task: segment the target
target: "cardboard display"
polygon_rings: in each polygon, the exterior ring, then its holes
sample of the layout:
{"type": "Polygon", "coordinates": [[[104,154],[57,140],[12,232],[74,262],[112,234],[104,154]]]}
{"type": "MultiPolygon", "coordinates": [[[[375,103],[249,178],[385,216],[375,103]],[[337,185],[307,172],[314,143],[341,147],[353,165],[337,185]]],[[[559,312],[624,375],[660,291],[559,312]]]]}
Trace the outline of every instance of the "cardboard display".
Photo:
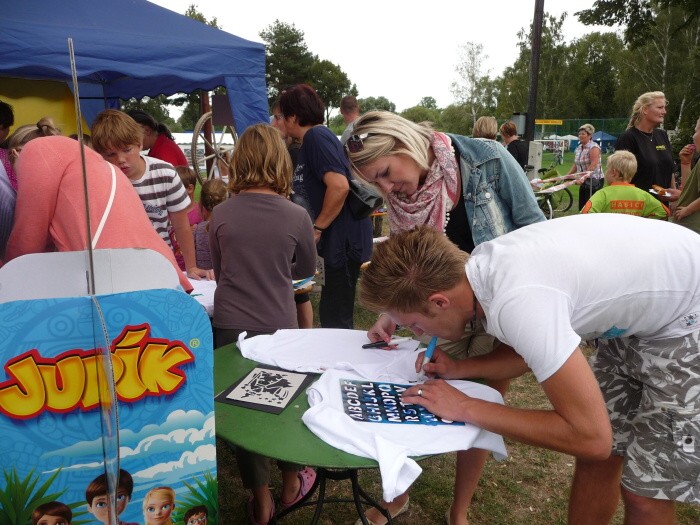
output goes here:
{"type": "MultiPolygon", "coordinates": [[[[188,509],[203,503],[207,509],[210,524],[216,523],[216,461],[212,371],[213,357],[211,326],[208,316],[195,300],[173,287],[96,295],[8,301],[0,304],[0,436],[0,496],[13,493],[11,505],[28,517],[38,503],[55,500],[72,508],[72,525],[87,523],[149,523],[144,497],[154,488],[165,487],[148,496],[150,506],[167,507],[176,524],[188,509]],[[100,505],[97,497],[88,508],[85,491],[101,478],[109,488],[100,505]],[[134,485],[130,498],[123,485],[127,472],[134,485]],[[27,479],[36,483],[23,493],[15,492],[27,479]],[[104,508],[123,510],[108,517],[104,508]]],[[[108,266],[100,268],[103,282],[111,281],[115,289],[124,289],[121,270],[107,272],[108,266]]],[[[85,257],[79,252],[41,255],[44,262],[65,261],[65,257],[85,257]]],[[[177,283],[177,276],[164,258],[172,275],[164,279],[151,275],[153,282],[177,283]]],[[[24,272],[28,297],[40,294],[24,272]]],[[[107,260],[121,260],[120,250],[108,250],[107,260]]],[[[7,285],[7,267],[0,269],[0,284],[7,285]]],[[[151,266],[141,266],[140,271],[148,276],[151,266]]],[[[30,266],[38,272],[37,260],[32,260],[30,266]]],[[[55,290],[45,289],[46,296],[56,295],[55,290]]],[[[152,268],[158,273],[165,268],[155,264],[152,268]]],[[[75,272],[85,271],[77,263],[75,272]]]]}

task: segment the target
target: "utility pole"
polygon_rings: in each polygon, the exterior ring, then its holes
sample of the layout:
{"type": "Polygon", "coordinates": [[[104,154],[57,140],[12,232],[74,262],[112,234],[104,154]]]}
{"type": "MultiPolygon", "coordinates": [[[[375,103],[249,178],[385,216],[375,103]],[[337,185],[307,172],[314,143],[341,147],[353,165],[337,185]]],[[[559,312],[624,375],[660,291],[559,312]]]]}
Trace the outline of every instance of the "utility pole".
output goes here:
{"type": "Polygon", "coordinates": [[[538,80],[540,57],[544,4],[544,0],[535,0],[535,8],[532,27],[531,44],[532,55],[530,65],[528,105],[524,140],[530,142],[534,140],[535,122],[537,108],[538,80]]]}

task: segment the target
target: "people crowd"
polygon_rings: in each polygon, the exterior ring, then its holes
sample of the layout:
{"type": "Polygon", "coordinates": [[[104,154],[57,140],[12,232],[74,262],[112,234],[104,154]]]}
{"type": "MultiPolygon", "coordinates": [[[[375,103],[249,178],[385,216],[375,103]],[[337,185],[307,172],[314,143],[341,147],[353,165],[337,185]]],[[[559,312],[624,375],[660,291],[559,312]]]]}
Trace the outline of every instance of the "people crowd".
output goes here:
{"type": "MultiPolygon", "coordinates": [[[[663,126],[667,102],[662,91],[643,93],[633,104],[627,130],[618,137],[614,154],[604,158],[592,124],[581,124],[569,174],[587,172],[578,189],[580,215],[546,221],[525,172],[529,145],[518,136],[515,123],[484,115],[474,123],[472,137],[446,133],[387,111],[362,112],[354,95],[343,98],[341,112],[347,125],[341,139],[323,124],[326,107],[316,90],[306,83],[285,87],[271,108],[271,120],[242,130],[225,177],[205,181],[197,195],[198,178],[167,127],[143,111],[104,110],[97,117],[84,144],[63,135],[50,116],[23,125],[8,103],[0,101],[0,265],[26,254],[91,248],[149,248],[167,257],[184,292],[192,292],[192,280],[216,280],[212,326],[216,348],[281,329],[312,328],[314,316],[308,294],[295,294],[291,281],[322,273],[318,320],[321,327],[353,329],[356,297],[379,317],[366,334],[371,342],[389,342],[402,325],[423,342],[440,337],[434,359],[425,366],[418,355],[416,370],[428,373],[429,381],[409,389],[404,398],[448,419],[467,422],[516,440],[574,455],[576,466],[570,499],[569,524],[608,523],[622,497],[628,523],[673,523],[674,501],[699,504],[700,415],[700,163],[692,164],[700,147],[700,118],[692,139],[676,156],[663,126]],[[530,411],[475,401],[449,386],[443,379],[481,379],[505,395],[511,380],[531,370],[551,403],[550,410],[530,411]],[[351,180],[378,188],[387,203],[387,239],[374,245],[371,219],[355,217],[349,204],[351,180]],[[580,348],[587,342],[596,348],[588,363],[580,348]],[[663,247],[653,251],[640,239],[663,240],[663,247]],[[76,205],[87,189],[91,209],[76,205]]],[[[251,523],[269,523],[277,509],[270,487],[270,459],[237,448],[235,452],[243,485],[250,493],[246,510],[251,523]]],[[[444,516],[449,525],[464,525],[488,453],[474,448],[457,454],[452,503],[444,516]]],[[[308,466],[278,462],[283,481],[278,506],[284,509],[305,497],[317,474],[308,466]]],[[[368,523],[382,525],[409,509],[409,492],[365,512],[368,523]]]]}

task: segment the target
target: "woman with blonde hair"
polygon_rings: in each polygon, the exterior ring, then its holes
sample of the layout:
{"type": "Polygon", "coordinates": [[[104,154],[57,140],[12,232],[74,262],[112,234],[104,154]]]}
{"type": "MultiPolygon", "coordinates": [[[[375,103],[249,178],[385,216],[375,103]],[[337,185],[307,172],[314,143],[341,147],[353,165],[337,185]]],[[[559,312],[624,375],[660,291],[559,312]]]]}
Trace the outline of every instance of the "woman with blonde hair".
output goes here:
{"type": "Polygon", "coordinates": [[[18,157],[25,144],[34,139],[41,137],[60,135],[61,131],[54,123],[50,117],[44,117],[35,124],[24,125],[17,128],[8,138],[8,145],[9,157],[12,163],[16,163],[18,157]]]}
{"type": "MultiPolygon", "coordinates": [[[[250,337],[274,332],[279,329],[297,328],[297,317],[291,281],[313,275],[316,268],[316,247],[311,220],[305,209],[289,201],[292,179],[291,158],[278,130],[267,124],[257,124],[247,128],[240,137],[234,150],[230,171],[229,190],[231,197],[213,208],[209,226],[209,238],[212,261],[217,284],[214,301],[214,339],[216,348],[235,342],[243,331],[250,337]]],[[[236,454],[243,485],[252,492],[247,508],[250,523],[267,524],[274,517],[275,507],[270,488],[270,459],[237,447],[236,454]]],[[[289,506],[301,499],[313,485],[315,473],[312,469],[281,461],[277,463],[282,471],[282,493],[280,499],[282,507],[289,506]]]]}
{"type": "MultiPolygon", "coordinates": [[[[426,124],[417,124],[393,113],[382,111],[367,112],[356,121],[354,133],[346,142],[345,149],[355,176],[378,187],[386,197],[391,235],[425,225],[442,232],[463,251],[470,252],[479,244],[519,228],[545,219],[523,170],[499,142],[437,132],[426,124]]],[[[467,524],[467,511],[488,453],[479,449],[458,452],[453,504],[448,511],[448,524],[461,525],[467,524]]],[[[455,343],[439,340],[440,348],[458,358],[471,357],[491,352],[497,342],[485,332],[483,325],[478,321],[468,326],[462,339],[455,343]]],[[[367,334],[371,341],[389,341],[397,326],[387,315],[380,315],[367,334]]],[[[407,493],[381,505],[394,517],[407,509],[409,497],[407,493]]],[[[388,521],[375,509],[369,509],[366,514],[371,523],[381,525],[388,521]]],[[[489,384],[503,393],[507,390],[508,381],[493,382],[489,384]]]]}
{"type": "Polygon", "coordinates": [[[495,140],[497,135],[498,129],[497,122],[495,118],[491,116],[481,116],[476,121],[473,129],[472,138],[483,138],[495,140]]]}
{"type": "Polygon", "coordinates": [[[659,91],[645,93],[639,96],[633,106],[627,129],[617,140],[615,149],[631,151],[636,157],[638,165],[637,173],[634,179],[635,186],[646,191],[657,185],[666,188],[675,188],[675,181],[672,175],[675,167],[671,146],[667,133],[660,127],[663,123],[666,112],[667,101],[663,92],[659,91]]]}

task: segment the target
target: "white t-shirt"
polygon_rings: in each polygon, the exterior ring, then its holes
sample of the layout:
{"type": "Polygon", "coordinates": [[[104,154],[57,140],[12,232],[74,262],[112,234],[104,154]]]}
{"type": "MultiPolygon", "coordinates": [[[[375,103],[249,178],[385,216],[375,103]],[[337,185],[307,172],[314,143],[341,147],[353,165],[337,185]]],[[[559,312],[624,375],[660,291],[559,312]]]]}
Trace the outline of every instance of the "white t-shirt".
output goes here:
{"type": "Polygon", "coordinates": [[[395,350],[363,349],[362,345],[369,342],[365,331],[342,329],[315,328],[313,329],[281,329],[270,335],[261,335],[246,339],[245,332],[239,336],[238,344],[243,357],[265,364],[279,367],[290,371],[320,373],[331,368],[354,371],[363,377],[385,381],[394,380],[398,377],[405,381],[414,381],[418,378],[415,370],[416,350],[420,342],[413,340],[401,343],[395,350]]]}
{"type": "Polygon", "coordinates": [[[486,331],[514,348],[525,360],[539,381],[544,381],[560,368],[583,339],[637,336],[649,340],[679,337],[700,329],[700,236],[688,229],[663,221],[618,214],[596,214],[565,217],[528,226],[481,244],[473,252],[466,266],[467,276],[486,314],[486,331]]]}

